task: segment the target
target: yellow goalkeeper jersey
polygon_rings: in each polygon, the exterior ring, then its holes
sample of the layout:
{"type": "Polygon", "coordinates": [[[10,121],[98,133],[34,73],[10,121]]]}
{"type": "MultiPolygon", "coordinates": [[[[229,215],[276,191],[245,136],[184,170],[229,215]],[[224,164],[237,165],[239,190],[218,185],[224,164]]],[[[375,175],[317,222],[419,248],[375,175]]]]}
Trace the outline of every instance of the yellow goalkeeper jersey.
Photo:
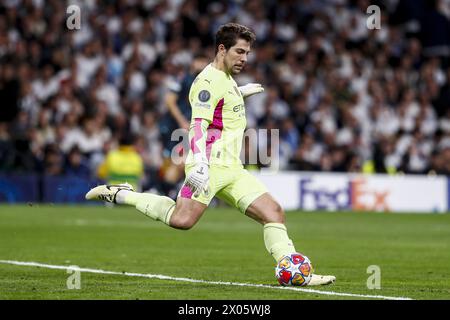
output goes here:
{"type": "MultiPolygon", "coordinates": [[[[209,64],[196,78],[193,83],[190,90],[189,95],[190,104],[192,109],[191,128],[189,135],[189,142],[194,135],[193,129],[194,119],[199,118],[205,119],[209,122],[209,126],[207,130],[206,149],[204,151],[211,165],[230,167],[242,167],[240,156],[242,145],[242,141],[246,125],[245,107],[243,98],[234,79],[231,76],[209,64]]],[[[193,159],[192,150],[190,150],[185,165],[193,164],[193,159]]]]}

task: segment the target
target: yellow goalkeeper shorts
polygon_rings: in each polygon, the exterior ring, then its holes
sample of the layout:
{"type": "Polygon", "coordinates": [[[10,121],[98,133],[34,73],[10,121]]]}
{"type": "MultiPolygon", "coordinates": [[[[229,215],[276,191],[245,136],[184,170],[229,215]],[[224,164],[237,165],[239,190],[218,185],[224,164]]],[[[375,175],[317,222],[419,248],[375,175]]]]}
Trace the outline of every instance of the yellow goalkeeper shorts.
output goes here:
{"type": "MultiPolygon", "coordinates": [[[[231,167],[211,166],[209,169],[209,179],[207,191],[208,192],[202,191],[198,197],[194,196],[190,188],[184,184],[178,193],[178,197],[189,198],[197,201],[208,206],[215,195],[220,199],[237,208],[243,213],[245,213],[250,204],[264,193],[268,192],[266,186],[245,169],[241,167],[231,167]]],[[[194,169],[193,165],[185,167],[186,178],[189,175],[190,171],[194,169]]]]}

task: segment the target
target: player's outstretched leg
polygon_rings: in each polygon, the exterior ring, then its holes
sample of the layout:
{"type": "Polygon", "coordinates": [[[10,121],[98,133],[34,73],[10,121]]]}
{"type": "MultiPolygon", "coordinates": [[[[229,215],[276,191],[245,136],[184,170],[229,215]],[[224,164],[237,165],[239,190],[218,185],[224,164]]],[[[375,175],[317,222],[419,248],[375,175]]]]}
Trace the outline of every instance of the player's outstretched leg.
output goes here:
{"type": "MultiPolygon", "coordinates": [[[[264,225],[264,241],[266,248],[276,261],[277,263],[284,256],[296,252],[295,248],[287,233],[287,229],[285,225],[285,217],[283,209],[269,193],[265,193],[252,202],[247,209],[246,214],[250,217],[264,225]]],[[[308,286],[325,285],[334,283],[336,279],[334,276],[325,276],[313,274],[308,286]]]]}
{"type": "Polygon", "coordinates": [[[156,195],[149,193],[139,193],[134,191],[131,185],[125,183],[114,185],[101,185],[91,189],[84,197],[88,200],[100,200],[112,203],[129,205],[133,206],[145,215],[155,220],[160,221],[174,228],[185,230],[191,229],[201,217],[207,206],[192,199],[178,198],[176,202],[170,198],[165,196],[156,195]]]}

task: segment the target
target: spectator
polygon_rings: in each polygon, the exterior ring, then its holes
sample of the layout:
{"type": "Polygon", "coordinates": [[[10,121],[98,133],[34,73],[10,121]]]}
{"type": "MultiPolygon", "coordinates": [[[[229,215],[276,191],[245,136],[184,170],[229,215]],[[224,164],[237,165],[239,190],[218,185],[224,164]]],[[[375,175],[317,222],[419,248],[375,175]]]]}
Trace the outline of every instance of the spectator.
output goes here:
{"type": "MultiPolygon", "coordinates": [[[[258,1],[135,1],[79,2],[84,16],[81,30],[71,32],[59,27],[64,17],[64,5],[58,1],[32,1],[10,1],[0,4],[0,156],[2,170],[32,171],[41,169],[54,174],[61,174],[61,159],[68,158],[78,162],[77,147],[93,173],[109,151],[115,148],[121,131],[137,134],[137,146],[147,172],[165,182],[175,186],[182,174],[168,157],[175,144],[169,140],[174,128],[187,128],[190,111],[186,89],[195,77],[197,57],[215,42],[211,33],[218,24],[234,20],[252,26],[258,32],[255,48],[248,58],[252,63],[235,81],[243,83],[256,82],[264,84],[265,92],[245,100],[249,128],[280,129],[280,168],[300,170],[344,171],[437,173],[448,174],[450,139],[450,27],[448,5],[441,1],[378,1],[382,8],[382,29],[369,31],[366,27],[368,1],[265,1],[262,7],[258,1]]],[[[273,143],[267,137],[253,147],[257,150],[273,143]]],[[[258,166],[269,166],[259,160],[258,166]]]]}
{"type": "Polygon", "coordinates": [[[94,118],[86,118],[82,120],[82,128],[76,128],[71,130],[66,134],[61,146],[62,150],[67,153],[73,146],[77,145],[83,154],[85,154],[89,156],[97,152],[102,152],[103,146],[110,137],[111,135],[109,129],[102,127],[97,127],[94,118]]]}
{"type": "Polygon", "coordinates": [[[78,147],[74,146],[69,152],[65,160],[64,171],[65,174],[79,177],[90,178],[90,169],[83,155],[78,147]]]}
{"type": "Polygon", "coordinates": [[[179,82],[175,80],[168,82],[169,90],[164,98],[168,110],[162,118],[159,125],[162,139],[164,143],[164,153],[166,157],[170,156],[173,149],[178,142],[176,141],[172,141],[172,133],[177,129],[181,129],[188,130],[191,116],[191,108],[189,102],[189,90],[192,83],[199,72],[205,67],[208,62],[207,58],[203,55],[198,55],[193,58],[188,72],[180,76],[179,82]]]}
{"type": "Polygon", "coordinates": [[[62,153],[56,144],[50,144],[45,147],[44,153],[44,157],[41,165],[42,167],[42,173],[46,175],[50,175],[55,176],[64,174],[64,158],[62,153]]]}
{"type": "Polygon", "coordinates": [[[97,174],[99,178],[109,181],[108,184],[117,184],[126,181],[132,185],[135,190],[141,190],[141,182],[144,172],[143,161],[141,156],[136,151],[134,147],[135,137],[124,132],[120,137],[119,146],[117,149],[109,151],[103,163],[99,166],[97,174]]]}

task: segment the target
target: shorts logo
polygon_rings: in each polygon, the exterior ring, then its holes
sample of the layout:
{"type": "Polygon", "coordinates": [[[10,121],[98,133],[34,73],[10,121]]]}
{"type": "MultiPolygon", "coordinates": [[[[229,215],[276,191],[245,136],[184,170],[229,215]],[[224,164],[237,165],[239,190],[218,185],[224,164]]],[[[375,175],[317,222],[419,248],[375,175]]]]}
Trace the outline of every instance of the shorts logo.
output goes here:
{"type": "Polygon", "coordinates": [[[198,95],[198,99],[202,102],[205,102],[209,100],[210,99],[210,95],[209,91],[205,90],[201,90],[203,91],[200,91],[198,95]]]}

